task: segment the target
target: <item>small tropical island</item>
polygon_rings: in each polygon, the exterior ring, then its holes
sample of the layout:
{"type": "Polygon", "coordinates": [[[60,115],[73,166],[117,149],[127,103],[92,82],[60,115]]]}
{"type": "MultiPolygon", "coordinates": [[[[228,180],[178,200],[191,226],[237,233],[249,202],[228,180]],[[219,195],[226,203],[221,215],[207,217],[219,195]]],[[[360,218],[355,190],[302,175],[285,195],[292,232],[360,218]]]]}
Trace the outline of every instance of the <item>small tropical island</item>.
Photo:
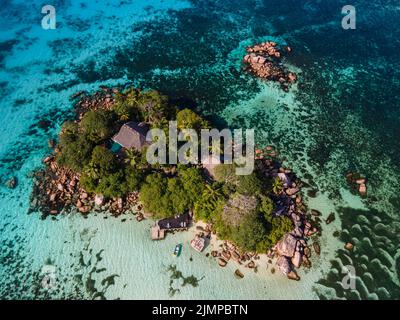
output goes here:
{"type": "MultiPolygon", "coordinates": [[[[255,150],[255,169],[251,175],[235,175],[235,164],[185,165],[150,165],[146,160],[146,131],[153,127],[167,129],[168,121],[176,120],[179,128],[210,128],[210,122],[190,109],[181,109],[171,103],[167,97],[154,90],[143,91],[133,87],[123,90],[103,87],[92,95],[82,91],[72,97],[75,101],[75,117],[63,123],[57,144],[52,140],[53,153],[44,159],[45,168],[35,173],[35,179],[31,203],[31,211],[41,211],[43,218],[69,212],[79,212],[85,216],[93,212],[111,212],[115,217],[124,214],[135,214],[138,221],[148,218],[156,221],[151,233],[153,239],[163,238],[166,232],[173,230],[186,230],[191,223],[202,221],[207,227],[197,226],[199,233],[192,242],[193,249],[203,251],[204,240],[214,235],[225,242],[220,250],[211,252],[221,266],[225,266],[230,259],[249,268],[255,268],[255,262],[261,254],[266,254],[269,259],[277,258],[276,262],[279,269],[291,279],[300,280],[294,269],[301,266],[310,267],[311,247],[319,255],[319,243],[315,240],[312,246],[307,245],[308,240],[317,236],[318,212],[309,215],[300,195],[301,182],[290,169],[282,167],[272,146],[255,150]]],[[[237,268],[235,275],[240,278],[244,276],[237,268]]]]}

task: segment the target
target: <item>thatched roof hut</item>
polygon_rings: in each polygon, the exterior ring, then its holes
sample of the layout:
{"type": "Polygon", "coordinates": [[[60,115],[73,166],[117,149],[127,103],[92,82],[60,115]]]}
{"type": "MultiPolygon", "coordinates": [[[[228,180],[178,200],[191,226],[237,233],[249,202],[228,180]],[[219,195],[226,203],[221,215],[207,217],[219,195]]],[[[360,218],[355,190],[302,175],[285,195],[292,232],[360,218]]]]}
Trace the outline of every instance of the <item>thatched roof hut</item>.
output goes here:
{"type": "Polygon", "coordinates": [[[133,121],[126,123],[122,126],[120,130],[112,139],[112,140],[128,150],[133,148],[140,151],[149,143],[146,140],[146,135],[148,131],[148,126],[144,123],[140,123],[133,121]]]}

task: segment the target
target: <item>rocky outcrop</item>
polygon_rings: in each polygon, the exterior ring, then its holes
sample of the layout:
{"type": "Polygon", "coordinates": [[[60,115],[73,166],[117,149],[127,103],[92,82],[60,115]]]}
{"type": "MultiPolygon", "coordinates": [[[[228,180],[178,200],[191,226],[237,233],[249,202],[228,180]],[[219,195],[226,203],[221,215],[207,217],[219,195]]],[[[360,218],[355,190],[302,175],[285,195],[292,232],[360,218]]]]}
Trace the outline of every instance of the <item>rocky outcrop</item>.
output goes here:
{"type": "Polygon", "coordinates": [[[276,263],[279,270],[290,279],[293,280],[298,281],[301,279],[300,278],[295,271],[295,270],[292,269],[290,261],[287,257],[281,256],[277,259],[277,261],[276,263]]]}
{"type": "Polygon", "coordinates": [[[328,224],[332,223],[335,219],[335,213],[333,212],[329,214],[326,220],[326,224],[328,224]]]}
{"type": "Polygon", "coordinates": [[[287,91],[290,84],[297,81],[297,77],[295,73],[286,70],[281,63],[281,58],[292,51],[290,47],[286,47],[283,51],[275,42],[268,41],[246,48],[247,53],[243,59],[243,60],[249,70],[257,76],[263,79],[279,82],[282,88],[287,91]]]}
{"type": "Polygon", "coordinates": [[[294,254],[294,255],[291,260],[292,263],[295,268],[299,268],[301,266],[302,260],[303,255],[299,252],[301,251],[296,251],[294,254]]]}
{"type": "MultiPolygon", "coordinates": [[[[311,237],[316,237],[319,231],[318,218],[322,214],[313,208],[311,211],[311,216],[306,215],[308,210],[302,201],[301,188],[303,184],[294,174],[291,169],[282,167],[280,163],[273,158],[270,153],[275,150],[272,146],[268,146],[264,150],[260,149],[256,153],[256,165],[258,170],[262,172],[268,177],[281,180],[283,186],[283,190],[270,196],[275,206],[274,215],[279,216],[285,216],[291,219],[293,223],[293,230],[284,236],[267,254],[269,258],[278,257],[277,263],[278,267],[289,279],[299,280],[294,268],[307,267],[311,267],[311,251],[306,241],[311,237]]],[[[318,256],[320,250],[318,246],[316,251],[318,256]]]]}
{"type": "Polygon", "coordinates": [[[227,261],[222,258],[219,258],[218,261],[219,266],[224,267],[227,265],[227,261]]]}
{"type": "Polygon", "coordinates": [[[279,269],[284,275],[288,275],[292,270],[290,263],[288,258],[284,256],[279,256],[276,262],[276,264],[279,269]]]}
{"type": "Polygon", "coordinates": [[[346,247],[344,248],[350,251],[353,250],[354,246],[352,243],[348,242],[349,243],[346,243],[344,247],[346,247]]]}
{"type": "Polygon", "coordinates": [[[366,178],[361,176],[359,173],[349,172],[346,176],[347,183],[349,184],[353,192],[357,192],[361,197],[366,197],[367,195],[367,180],[366,178]]]}
{"type": "Polygon", "coordinates": [[[231,257],[231,253],[228,251],[223,251],[221,254],[223,258],[227,261],[229,261],[231,257]]]}
{"type": "Polygon", "coordinates": [[[66,168],[58,166],[54,155],[44,158],[45,169],[38,171],[34,174],[34,185],[31,197],[30,211],[40,211],[44,217],[51,215],[57,215],[64,211],[67,212],[74,208],[82,214],[88,214],[93,210],[108,211],[116,216],[129,211],[140,211],[140,205],[138,205],[138,192],[128,194],[126,198],[107,199],[102,195],[91,195],[81,188],[79,183],[80,175],[66,168]]]}
{"type": "Polygon", "coordinates": [[[18,183],[18,181],[16,177],[12,177],[5,182],[5,186],[10,189],[12,189],[16,188],[16,187],[18,183]]]}
{"type": "Polygon", "coordinates": [[[95,205],[98,206],[102,206],[104,204],[104,200],[105,200],[103,195],[96,195],[94,199],[95,205]]]}
{"type": "Polygon", "coordinates": [[[114,95],[119,92],[117,89],[113,89],[103,86],[102,85],[101,90],[97,91],[92,95],[88,95],[83,91],[79,92],[70,98],[73,99],[80,97],[75,106],[78,116],[88,110],[97,110],[99,109],[110,110],[115,100],[114,95]]]}
{"type": "Polygon", "coordinates": [[[313,246],[314,250],[317,255],[320,255],[321,250],[320,247],[319,243],[317,242],[313,242],[313,246]]]}
{"type": "Polygon", "coordinates": [[[297,240],[294,236],[290,234],[286,234],[282,240],[278,242],[276,246],[276,250],[279,255],[287,257],[293,257],[296,250],[297,240]]]}

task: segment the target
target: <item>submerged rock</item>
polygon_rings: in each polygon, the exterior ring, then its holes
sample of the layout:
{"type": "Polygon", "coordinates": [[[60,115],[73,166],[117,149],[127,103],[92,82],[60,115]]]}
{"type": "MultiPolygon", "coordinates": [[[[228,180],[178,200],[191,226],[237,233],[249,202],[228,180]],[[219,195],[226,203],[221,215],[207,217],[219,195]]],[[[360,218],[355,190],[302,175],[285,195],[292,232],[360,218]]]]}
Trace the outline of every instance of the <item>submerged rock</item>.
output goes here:
{"type": "Polygon", "coordinates": [[[16,188],[16,187],[18,183],[18,181],[16,177],[14,177],[10,178],[10,179],[6,181],[5,185],[10,189],[12,189],[16,188]]]}
{"type": "Polygon", "coordinates": [[[319,254],[320,256],[321,249],[320,251],[320,246],[318,242],[314,242],[313,245],[314,250],[318,256],[319,254]]]}
{"type": "Polygon", "coordinates": [[[236,269],[234,275],[235,273],[235,277],[239,279],[242,279],[244,276],[242,272],[238,269],[236,269]]]}
{"type": "Polygon", "coordinates": [[[81,206],[79,209],[80,212],[83,213],[88,213],[92,208],[89,206],[81,206]]]}
{"type": "Polygon", "coordinates": [[[311,250],[307,245],[304,249],[304,255],[308,258],[312,257],[311,256],[311,250]]]}
{"type": "Polygon", "coordinates": [[[300,278],[295,271],[292,271],[288,273],[287,276],[290,280],[292,280],[299,281],[300,279],[300,278]]]}
{"type": "Polygon", "coordinates": [[[344,248],[350,251],[353,250],[354,246],[352,243],[349,242],[345,244],[344,248]]]}
{"type": "Polygon", "coordinates": [[[326,224],[329,224],[335,220],[335,213],[333,212],[331,213],[330,213],[326,220],[326,224]]]}
{"type": "Polygon", "coordinates": [[[224,267],[227,265],[227,261],[222,258],[219,258],[218,261],[219,266],[224,267]]]}
{"type": "Polygon", "coordinates": [[[317,216],[317,217],[322,215],[321,212],[317,211],[319,210],[311,209],[311,215],[316,216],[317,216]]]}

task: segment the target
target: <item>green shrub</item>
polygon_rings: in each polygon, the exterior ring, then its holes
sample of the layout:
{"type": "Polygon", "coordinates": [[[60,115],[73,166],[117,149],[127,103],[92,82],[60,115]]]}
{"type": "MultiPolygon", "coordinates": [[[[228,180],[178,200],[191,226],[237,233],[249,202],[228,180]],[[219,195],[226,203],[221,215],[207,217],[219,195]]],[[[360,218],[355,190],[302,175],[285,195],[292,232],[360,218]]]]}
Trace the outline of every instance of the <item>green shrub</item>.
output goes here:
{"type": "Polygon", "coordinates": [[[271,219],[267,222],[269,222],[271,226],[268,234],[268,238],[270,239],[272,243],[276,243],[287,233],[293,230],[293,224],[292,220],[288,217],[284,216],[280,216],[278,217],[271,217],[271,219]]]}
{"type": "Polygon", "coordinates": [[[91,160],[89,164],[90,169],[92,170],[93,176],[99,178],[110,173],[114,172],[117,168],[118,165],[114,154],[108,149],[102,146],[96,146],[93,150],[91,160]]]}
{"type": "Polygon", "coordinates": [[[276,177],[272,182],[272,192],[276,194],[280,194],[284,188],[282,180],[278,177],[276,177]]]}
{"type": "Polygon", "coordinates": [[[260,200],[259,209],[258,209],[262,214],[267,222],[271,217],[272,213],[274,209],[274,204],[270,197],[264,196],[260,196],[260,200]]]}
{"type": "Polygon", "coordinates": [[[119,171],[100,177],[98,185],[96,189],[96,193],[102,194],[106,197],[110,198],[121,197],[127,192],[127,188],[125,179],[124,175],[122,171],[119,171]]]}
{"type": "Polygon", "coordinates": [[[140,96],[140,91],[134,88],[130,88],[122,93],[120,92],[115,95],[115,101],[113,106],[113,110],[116,115],[120,121],[124,121],[133,120],[141,121],[139,111],[138,104],[140,96]]]}
{"type": "Polygon", "coordinates": [[[83,132],[87,137],[87,139],[95,143],[99,143],[104,140],[111,137],[112,131],[113,121],[113,117],[112,113],[104,110],[91,110],[86,112],[81,121],[81,128],[83,132]]]}
{"type": "Polygon", "coordinates": [[[77,123],[70,121],[66,121],[62,126],[61,132],[59,139],[59,147],[63,148],[74,142],[78,140],[79,136],[78,131],[79,131],[79,127],[77,123]]]}
{"type": "Polygon", "coordinates": [[[218,185],[210,185],[206,184],[202,194],[195,203],[194,208],[194,214],[197,220],[202,220],[208,222],[217,215],[220,215],[222,210],[225,203],[225,196],[222,187],[218,185]]]}
{"type": "Polygon", "coordinates": [[[96,146],[93,150],[90,162],[84,167],[80,182],[82,186],[86,191],[91,193],[96,192],[100,181],[103,178],[114,173],[118,169],[118,165],[114,154],[109,150],[102,146],[96,146]]]}
{"type": "Polygon", "coordinates": [[[246,218],[241,224],[232,234],[232,240],[241,248],[247,251],[257,251],[257,245],[264,240],[266,232],[265,228],[261,220],[255,214],[246,218]]]}
{"type": "Polygon", "coordinates": [[[88,172],[84,170],[80,178],[80,185],[86,192],[91,193],[95,193],[98,185],[98,179],[94,177],[88,172]]]}
{"type": "Polygon", "coordinates": [[[253,196],[259,195],[262,191],[262,184],[261,180],[257,177],[256,173],[253,172],[253,173],[249,175],[245,175],[237,176],[237,184],[236,191],[240,193],[246,195],[255,195],[253,196]]]}
{"type": "Polygon", "coordinates": [[[142,170],[133,168],[134,167],[128,167],[126,168],[125,169],[125,178],[128,192],[139,191],[143,183],[145,178],[145,174],[142,170]]]}
{"type": "Polygon", "coordinates": [[[210,127],[209,123],[196,113],[189,109],[183,109],[178,112],[176,117],[178,129],[180,130],[185,129],[194,129],[199,132],[200,132],[201,129],[205,129],[210,127]]]}
{"type": "Polygon", "coordinates": [[[142,119],[147,122],[152,123],[159,121],[164,118],[167,119],[171,119],[175,114],[175,108],[169,105],[168,101],[168,97],[159,93],[160,92],[153,90],[149,90],[151,91],[142,92],[138,100],[138,106],[142,119]]]}
{"type": "Polygon", "coordinates": [[[74,136],[68,133],[65,135],[63,134],[61,139],[62,143],[60,144],[61,152],[57,156],[57,160],[60,165],[71,169],[75,171],[80,172],[83,170],[84,166],[88,164],[91,158],[92,151],[94,146],[91,141],[86,140],[85,136],[74,136]]]}
{"type": "Polygon", "coordinates": [[[192,167],[178,166],[178,177],[182,183],[183,188],[185,192],[189,202],[188,204],[191,209],[194,205],[194,203],[200,198],[202,194],[204,189],[205,181],[201,172],[199,169],[192,167]]]}
{"type": "Polygon", "coordinates": [[[140,192],[140,199],[143,204],[146,211],[152,213],[156,218],[160,217],[164,217],[173,216],[175,213],[170,210],[171,208],[168,202],[164,197],[167,191],[167,180],[160,173],[150,174],[150,175],[146,177],[145,182],[141,187],[140,192]]]}
{"type": "Polygon", "coordinates": [[[164,196],[166,202],[168,202],[170,209],[176,214],[181,214],[190,208],[190,200],[189,196],[184,188],[183,184],[181,180],[176,178],[169,178],[167,182],[167,191],[164,196]]]}
{"type": "Polygon", "coordinates": [[[237,177],[235,170],[235,165],[231,164],[218,164],[214,169],[214,177],[216,181],[221,182],[227,183],[235,185],[237,182],[237,177]]]}
{"type": "Polygon", "coordinates": [[[181,214],[188,210],[193,208],[196,201],[201,197],[204,186],[204,181],[198,169],[192,168],[186,168],[180,167],[179,172],[177,177],[169,178],[164,176],[159,173],[153,173],[146,177],[145,183],[141,186],[140,197],[146,210],[154,214],[158,218],[172,216],[177,214],[181,214]]]}

